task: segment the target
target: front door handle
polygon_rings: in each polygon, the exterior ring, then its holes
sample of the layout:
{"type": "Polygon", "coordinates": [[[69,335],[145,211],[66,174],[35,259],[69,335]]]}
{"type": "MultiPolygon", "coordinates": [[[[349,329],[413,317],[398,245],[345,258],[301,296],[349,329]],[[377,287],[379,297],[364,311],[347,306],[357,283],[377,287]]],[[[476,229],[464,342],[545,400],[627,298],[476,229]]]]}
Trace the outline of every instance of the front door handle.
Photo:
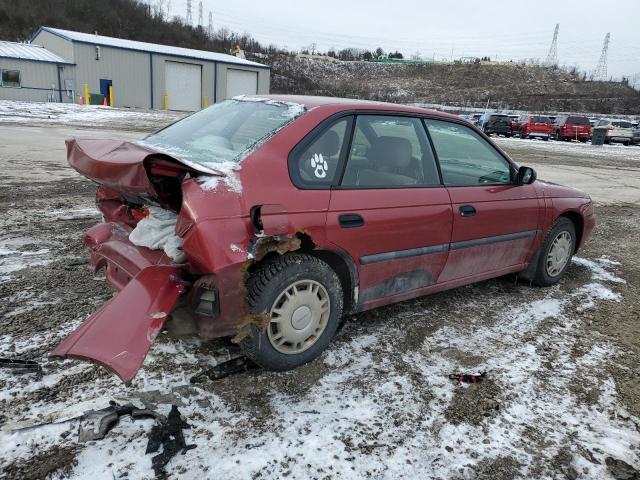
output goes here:
{"type": "Polygon", "coordinates": [[[476,210],[473,206],[469,205],[464,205],[459,208],[460,216],[465,217],[475,216],[476,214],[476,210]]]}
{"type": "Polygon", "coordinates": [[[343,214],[339,216],[339,223],[342,228],[351,228],[360,227],[364,225],[364,220],[361,215],[352,213],[347,214],[343,214]]]}

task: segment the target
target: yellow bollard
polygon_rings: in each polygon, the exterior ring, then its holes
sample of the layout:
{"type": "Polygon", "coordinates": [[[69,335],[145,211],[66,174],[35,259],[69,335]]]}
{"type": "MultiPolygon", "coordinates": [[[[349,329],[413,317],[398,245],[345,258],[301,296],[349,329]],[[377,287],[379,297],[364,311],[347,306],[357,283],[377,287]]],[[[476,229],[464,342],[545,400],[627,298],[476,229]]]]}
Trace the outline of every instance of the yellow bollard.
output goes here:
{"type": "Polygon", "coordinates": [[[85,84],[85,104],[88,105],[90,104],[90,99],[89,88],[88,84],[85,84]]]}
{"type": "Polygon", "coordinates": [[[165,94],[164,97],[164,110],[167,111],[168,109],[168,94],[165,94]]]}
{"type": "Polygon", "coordinates": [[[114,106],[113,99],[113,88],[110,84],[108,91],[109,93],[109,106],[113,107],[114,106]]]}
{"type": "Polygon", "coordinates": [[[207,108],[208,106],[208,96],[204,96],[203,99],[203,108],[207,108]]]}

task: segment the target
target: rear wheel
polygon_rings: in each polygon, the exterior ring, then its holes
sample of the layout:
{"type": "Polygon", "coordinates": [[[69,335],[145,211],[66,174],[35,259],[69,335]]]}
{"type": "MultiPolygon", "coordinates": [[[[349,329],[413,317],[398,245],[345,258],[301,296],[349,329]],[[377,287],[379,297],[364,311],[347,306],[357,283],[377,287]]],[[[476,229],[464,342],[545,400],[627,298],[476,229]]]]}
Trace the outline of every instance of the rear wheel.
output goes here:
{"type": "Polygon", "coordinates": [[[336,331],[342,315],[343,297],[341,284],[335,272],[323,261],[310,255],[298,253],[291,253],[271,260],[260,266],[250,276],[247,283],[248,300],[251,314],[269,314],[269,322],[265,330],[252,325],[252,335],[244,339],[241,345],[245,355],[263,368],[274,371],[282,371],[295,368],[314,359],[326,348],[336,331]]]}
{"type": "Polygon", "coordinates": [[[552,227],[540,248],[535,274],[533,278],[534,283],[541,286],[550,286],[556,284],[563,276],[570,263],[575,250],[576,240],[576,231],[574,223],[569,218],[561,217],[552,227]]]}
{"type": "Polygon", "coordinates": [[[520,139],[524,139],[528,137],[523,133],[525,132],[521,131],[520,130],[520,135],[519,133],[520,139]]]}

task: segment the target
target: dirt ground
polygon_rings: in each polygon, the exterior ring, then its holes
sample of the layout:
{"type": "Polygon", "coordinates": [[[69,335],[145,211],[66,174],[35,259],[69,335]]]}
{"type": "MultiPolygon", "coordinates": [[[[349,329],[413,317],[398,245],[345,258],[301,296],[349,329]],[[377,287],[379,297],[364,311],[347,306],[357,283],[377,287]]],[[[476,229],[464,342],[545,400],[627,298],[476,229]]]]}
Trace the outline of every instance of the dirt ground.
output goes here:
{"type": "MultiPolygon", "coordinates": [[[[104,440],[78,443],[76,417],[92,408],[106,407],[109,400],[147,405],[166,414],[175,403],[192,426],[184,435],[198,447],[174,458],[168,466],[169,478],[428,478],[500,479],[531,478],[639,478],[640,458],[640,237],[639,186],[640,148],[612,147],[606,150],[553,142],[497,140],[518,162],[539,168],[544,178],[582,187],[602,181],[610,186],[596,189],[598,226],[558,287],[538,289],[509,276],[382,308],[350,318],[325,354],[311,364],[280,374],[254,370],[216,381],[192,384],[189,379],[205,367],[239,354],[228,342],[162,337],[152,348],[143,369],[128,388],[100,367],[77,361],[49,359],[45,354],[114,293],[101,276],[89,272],[81,234],[100,219],[93,206],[94,186],[65,166],[63,138],[76,135],[101,136],[102,131],[64,126],[0,125],[0,357],[38,360],[43,365],[43,375],[11,375],[0,370],[0,478],[153,478],[150,456],[143,453],[152,421],[123,419],[104,440]],[[450,372],[487,372],[486,380],[474,385],[459,384],[447,378],[450,372]]],[[[128,140],[142,133],[112,129],[105,135],[128,140]]]]}

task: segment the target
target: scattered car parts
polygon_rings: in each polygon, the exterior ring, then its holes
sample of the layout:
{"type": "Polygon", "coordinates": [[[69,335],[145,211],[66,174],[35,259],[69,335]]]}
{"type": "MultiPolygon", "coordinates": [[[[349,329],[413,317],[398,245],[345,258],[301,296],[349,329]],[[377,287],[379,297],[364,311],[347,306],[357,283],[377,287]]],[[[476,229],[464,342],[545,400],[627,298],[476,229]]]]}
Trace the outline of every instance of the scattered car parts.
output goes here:
{"type": "Polygon", "coordinates": [[[37,373],[42,373],[42,369],[41,365],[36,362],[32,360],[24,360],[14,359],[0,358],[0,369],[8,370],[12,373],[16,374],[37,373]]]}
{"type": "Polygon", "coordinates": [[[177,407],[173,404],[167,418],[152,427],[145,454],[156,453],[162,445],[162,452],[152,458],[152,465],[157,478],[162,477],[165,473],[165,467],[171,459],[179,452],[184,454],[191,449],[196,448],[196,444],[186,444],[183,431],[192,427],[183,419],[177,407]]]}
{"type": "Polygon", "coordinates": [[[234,374],[245,372],[253,369],[260,368],[256,364],[244,356],[240,356],[218,364],[210,368],[204,370],[190,379],[190,383],[201,383],[206,378],[213,380],[219,380],[234,374]]]}
{"type": "Polygon", "coordinates": [[[487,372],[483,372],[479,374],[469,374],[453,373],[449,375],[449,379],[454,380],[460,383],[478,383],[483,380],[486,376],[487,372]]]}
{"type": "Polygon", "coordinates": [[[80,419],[80,424],[78,436],[78,440],[82,443],[90,441],[103,439],[107,434],[119,421],[120,417],[127,415],[134,419],[143,418],[152,418],[158,421],[166,421],[166,417],[151,410],[138,408],[131,404],[124,405],[120,405],[112,401],[109,407],[99,410],[92,410],[84,414],[80,419]]]}

